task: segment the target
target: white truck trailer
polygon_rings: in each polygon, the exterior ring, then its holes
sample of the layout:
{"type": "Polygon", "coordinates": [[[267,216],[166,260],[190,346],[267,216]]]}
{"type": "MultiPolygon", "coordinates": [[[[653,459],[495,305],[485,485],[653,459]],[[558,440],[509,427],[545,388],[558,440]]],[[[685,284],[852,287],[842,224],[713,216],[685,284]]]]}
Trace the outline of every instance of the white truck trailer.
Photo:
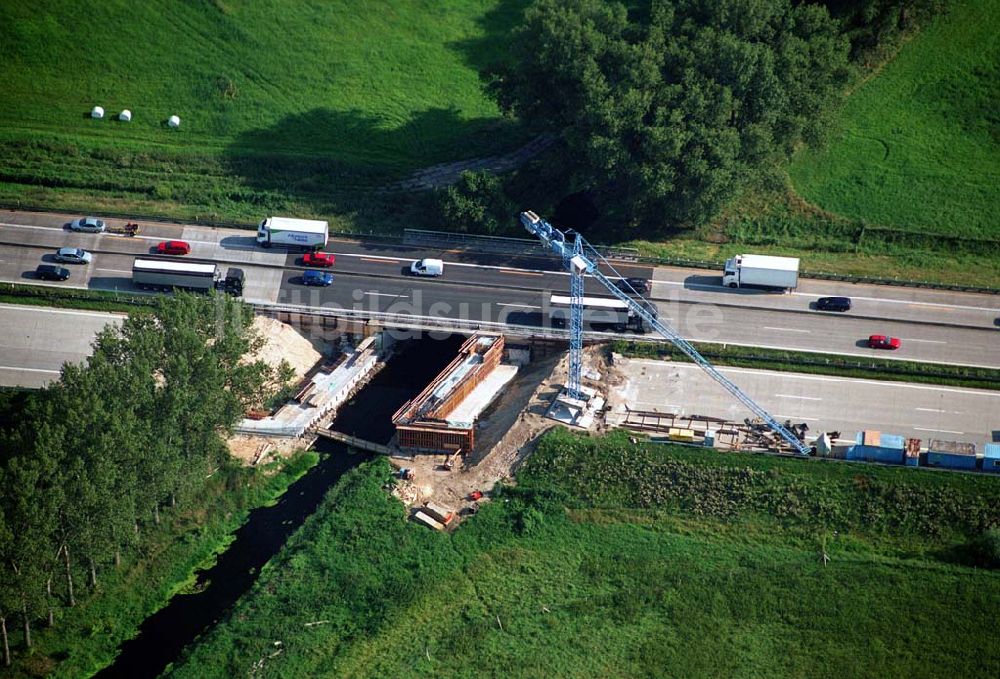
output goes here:
{"type": "Polygon", "coordinates": [[[799,258],[746,254],[734,256],[726,261],[723,276],[723,285],[732,288],[737,288],[747,286],[756,286],[792,290],[797,287],[799,264],[799,258]]]}
{"type": "Polygon", "coordinates": [[[263,247],[268,248],[274,245],[281,245],[301,248],[308,251],[321,249],[327,245],[329,234],[329,226],[327,221],[301,219],[282,217],[270,217],[260,221],[256,242],[263,247]]]}
{"type": "MultiPolygon", "coordinates": [[[[606,298],[584,297],[583,302],[583,325],[595,328],[609,326],[619,332],[627,330],[639,333],[648,333],[650,329],[642,318],[631,311],[626,303],[614,298],[606,298]]],[[[552,294],[549,300],[549,315],[554,327],[567,327],[570,323],[572,298],[568,296],[552,294]]],[[[646,308],[656,317],[658,312],[655,307],[647,303],[646,308]]]]}
{"type": "Polygon", "coordinates": [[[242,295],[244,283],[244,273],[241,269],[229,268],[224,279],[220,275],[218,266],[210,263],[197,263],[136,258],[133,263],[132,276],[133,282],[139,289],[168,291],[174,289],[182,289],[206,292],[212,289],[220,289],[229,294],[236,296],[242,295]]]}

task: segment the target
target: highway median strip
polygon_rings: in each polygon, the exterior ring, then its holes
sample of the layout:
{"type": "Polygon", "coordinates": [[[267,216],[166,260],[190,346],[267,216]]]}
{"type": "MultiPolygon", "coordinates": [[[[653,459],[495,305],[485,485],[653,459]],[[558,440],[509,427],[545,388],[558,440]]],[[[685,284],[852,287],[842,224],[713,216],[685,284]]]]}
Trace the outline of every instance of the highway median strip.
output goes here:
{"type": "MultiPolygon", "coordinates": [[[[883,359],[861,359],[849,356],[704,343],[693,343],[697,350],[715,365],[866,379],[964,387],[1000,391],[1000,369],[947,365],[883,359]]],[[[628,357],[645,358],[687,362],[691,362],[689,358],[673,345],[645,343],[626,340],[615,340],[610,343],[610,350],[628,357]]]]}

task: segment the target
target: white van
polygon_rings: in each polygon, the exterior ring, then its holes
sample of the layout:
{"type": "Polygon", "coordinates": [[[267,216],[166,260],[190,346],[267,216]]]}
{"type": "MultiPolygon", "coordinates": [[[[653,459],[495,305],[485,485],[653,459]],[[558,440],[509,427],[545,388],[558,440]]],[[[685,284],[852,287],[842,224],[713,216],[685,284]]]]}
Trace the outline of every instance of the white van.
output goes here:
{"type": "Polygon", "coordinates": [[[415,261],[411,265],[410,270],[413,275],[437,277],[443,275],[443,261],[440,259],[424,259],[415,261]]]}

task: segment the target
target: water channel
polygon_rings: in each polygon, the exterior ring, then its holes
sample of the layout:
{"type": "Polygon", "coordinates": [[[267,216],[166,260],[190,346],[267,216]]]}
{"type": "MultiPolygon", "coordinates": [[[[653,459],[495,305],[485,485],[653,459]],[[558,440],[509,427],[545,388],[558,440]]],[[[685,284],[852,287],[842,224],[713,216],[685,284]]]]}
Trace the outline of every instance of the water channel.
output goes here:
{"type": "MultiPolygon", "coordinates": [[[[119,677],[133,679],[159,676],[167,666],[178,658],[184,648],[221,619],[242,594],[252,587],[260,570],[282,547],[288,538],[316,509],[328,489],[348,470],[367,458],[348,453],[344,445],[320,438],[315,447],[321,454],[320,462],[291,486],[275,505],[252,510],[246,523],[236,532],[234,541],[210,569],[197,573],[196,593],[176,595],[161,609],[143,622],[136,637],[124,643],[115,662],[94,676],[102,678],[119,677]]],[[[362,391],[340,409],[332,429],[380,443],[388,443],[393,431],[390,417],[401,405],[414,396],[454,357],[464,337],[456,336],[443,340],[425,338],[398,344],[395,356],[362,391]]]]}

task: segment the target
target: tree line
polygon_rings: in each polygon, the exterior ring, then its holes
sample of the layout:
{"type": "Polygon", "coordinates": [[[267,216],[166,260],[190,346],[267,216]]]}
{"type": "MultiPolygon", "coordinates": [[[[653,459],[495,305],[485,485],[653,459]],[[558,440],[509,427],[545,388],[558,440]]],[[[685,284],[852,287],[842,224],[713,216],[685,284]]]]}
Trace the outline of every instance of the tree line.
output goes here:
{"type": "Polygon", "coordinates": [[[5,665],[10,665],[9,620],[20,622],[24,648],[31,648],[32,626],[40,620],[52,626],[57,608],[71,607],[97,587],[102,569],[121,566],[123,552],[142,549],[145,529],[161,522],[160,510],[189,500],[215,471],[230,464],[224,438],[248,408],[278,388],[286,372],[243,357],[261,342],[252,329],[253,312],[242,303],[222,295],[208,297],[182,294],[160,298],[151,313],[133,313],[118,326],[109,325],[97,337],[86,363],[63,366],[60,381],[25,398],[19,417],[0,430],[0,625],[5,665]]]}
{"type": "MultiPolygon", "coordinates": [[[[697,226],[712,220],[732,198],[802,146],[820,146],[859,62],[880,44],[897,36],[917,19],[938,12],[946,0],[829,0],[819,3],[784,0],[661,0],[626,4],[601,0],[536,0],[526,9],[522,24],[511,37],[509,58],[484,72],[488,89],[504,111],[520,119],[531,129],[556,135],[560,143],[546,157],[547,167],[527,171],[550,190],[548,200],[581,192],[627,229],[626,238],[660,226],[697,226]]],[[[541,193],[522,178],[497,179],[481,173],[468,173],[457,185],[442,192],[439,203],[444,222],[457,230],[497,234],[516,221],[502,212],[541,193]]]]}

